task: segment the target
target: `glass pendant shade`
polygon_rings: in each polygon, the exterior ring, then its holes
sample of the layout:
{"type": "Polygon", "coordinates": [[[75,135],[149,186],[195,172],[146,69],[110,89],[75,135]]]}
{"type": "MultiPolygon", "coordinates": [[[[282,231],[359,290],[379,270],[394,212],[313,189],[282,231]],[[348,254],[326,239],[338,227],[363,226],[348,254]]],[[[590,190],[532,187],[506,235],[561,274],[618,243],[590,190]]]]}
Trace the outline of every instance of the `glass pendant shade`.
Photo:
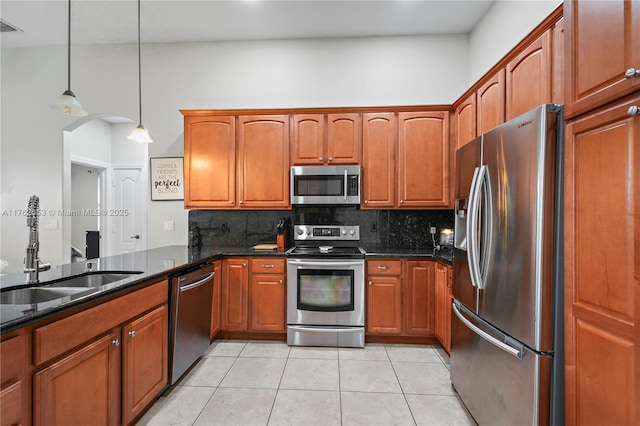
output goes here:
{"type": "Polygon", "coordinates": [[[52,109],[59,111],[67,115],[80,117],[88,115],[87,111],[85,111],[71,90],[66,90],[51,106],[52,109]]]}
{"type": "Polygon", "coordinates": [[[147,129],[140,123],[132,132],[128,137],[128,139],[138,143],[151,143],[154,141],[150,137],[147,129]]]}

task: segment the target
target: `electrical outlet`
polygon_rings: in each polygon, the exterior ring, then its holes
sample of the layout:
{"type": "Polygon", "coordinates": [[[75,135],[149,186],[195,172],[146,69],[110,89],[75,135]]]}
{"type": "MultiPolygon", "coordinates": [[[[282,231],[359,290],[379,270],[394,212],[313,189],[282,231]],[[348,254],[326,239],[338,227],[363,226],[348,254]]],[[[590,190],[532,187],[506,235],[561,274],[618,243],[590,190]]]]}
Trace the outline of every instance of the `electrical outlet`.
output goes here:
{"type": "Polygon", "coordinates": [[[377,230],[377,225],[375,222],[371,224],[371,230],[372,232],[376,232],[377,230]]]}
{"type": "Polygon", "coordinates": [[[435,234],[436,232],[436,227],[432,226],[430,228],[430,232],[431,234],[435,234]]]}

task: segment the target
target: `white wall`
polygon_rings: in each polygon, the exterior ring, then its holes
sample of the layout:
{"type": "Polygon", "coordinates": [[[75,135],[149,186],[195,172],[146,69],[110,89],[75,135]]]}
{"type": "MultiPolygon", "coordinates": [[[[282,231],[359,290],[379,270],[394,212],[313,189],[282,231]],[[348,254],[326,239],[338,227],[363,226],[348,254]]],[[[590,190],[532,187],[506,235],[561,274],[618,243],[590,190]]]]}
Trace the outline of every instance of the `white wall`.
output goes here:
{"type": "Polygon", "coordinates": [[[496,0],[470,34],[469,57],[469,75],[468,86],[472,85],[480,78],[507,53],[512,49],[561,4],[563,0],[496,0]]]}
{"type": "MultiPolygon", "coordinates": [[[[331,106],[362,106],[451,104],[469,87],[471,67],[476,72],[493,59],[478,58],[482,49],[501,58],[510,48],[500,48],[494,37],[513,47],[522,37],[521,24],[511,27],[514,16],[531,15],[530,8],[549,10],[534,2],[520,9],[513,4],[493,6],[485,18],[491,21],[470,35],[389,37],[373,38],[142,45],[143,121],[155,142],[149,146],[149,157],[183,156],[183,119],[178,109],[201,108],[209,109],[331,106]],[[504,15],[506,22],[492,22],[504,15]],[[470,45],[478,51],[471,54],[470,45]]],[[[62,129],[73,127],[75,119],[52,111],[48,107],[66,87],[66,48],[1,49],[2,92],[0,165],[1,211],[1,232],[0,258],[10,262],[4,273],[21,270],[27,240],[26,219],[10,209],[24,209],[31,194],[39,195],[43,209],[61,209],[63,204],[62,129]]],[[[138,120],[137,50],[135,45],[72,46],[72,89],[90,114],[114,114],[138,120]]],[[[187,242],[187,214],[181,201],[149,202],[148,220],[149,248],[187,242]],[[164,220],[175,220],[175,232],[162,231],[164,220]]],[[[40,231],[40,254],[44,261],[60,265],[64,245],[61,229],[45,230],[40,231]]]]}

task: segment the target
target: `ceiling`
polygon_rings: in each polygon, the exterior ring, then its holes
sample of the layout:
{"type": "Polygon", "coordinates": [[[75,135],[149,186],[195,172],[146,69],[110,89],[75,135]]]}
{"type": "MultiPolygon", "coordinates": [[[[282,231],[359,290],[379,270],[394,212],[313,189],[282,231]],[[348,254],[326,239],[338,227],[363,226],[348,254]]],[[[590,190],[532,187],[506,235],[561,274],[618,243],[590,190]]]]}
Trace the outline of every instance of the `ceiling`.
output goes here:
{"type": "MultiPolygon", "coordinates": [[[[203,0],[146,0],[141,2],[141,38],[143,43],[196,42],[213,41],[385,36],[470,33],[494,1],[480,0],[383,0],[379,1],[317,0],[243,0],[225,1],[203,0]]],[[[67,45],[67,0],[1,0],[0,5],[0,18],[21,31],[0,33],[2,48],[67,45]]],[[[137,2],[133,0],[73,0],[71,4],[71,42],[75,45],[135,43],[137,39],[137,2]]]]}

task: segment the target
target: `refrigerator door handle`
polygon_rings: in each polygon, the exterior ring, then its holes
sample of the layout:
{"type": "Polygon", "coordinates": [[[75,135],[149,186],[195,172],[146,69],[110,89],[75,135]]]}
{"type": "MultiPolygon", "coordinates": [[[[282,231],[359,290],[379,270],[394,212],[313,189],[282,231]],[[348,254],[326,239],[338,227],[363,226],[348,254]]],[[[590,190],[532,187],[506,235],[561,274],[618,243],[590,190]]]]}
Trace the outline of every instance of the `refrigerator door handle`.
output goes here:
{"type": "Polygon", "coordinates": [[[467,218],[467,233],[468,251],[467,260],[468,260],[471,282],[474,287],[479,287],[481,284],[480,268],[478,258],[479,254],[478,233],[478,227],[480,204],[480,197],[483,186],[482,184],[484,175],[486,172],[486,166],[483,166],[475,168],[469,196],[469,202],[467,218]]]}
{"type": "MultiPolygon", "coordinates": [[[[478,221],[482,220],[482,236],[481,240],[482,248],[481,252],[476,254],[478,269],[478,281],[477,285],[478,289],[484,290],[486,285],[489,257],[491,250],[491,244],[493,232],[493,216],[492,205],[493,205],[491,184],[490,183],[488,168],[486,165],[482,165],[480,169],[478,185],[479,201],[482,194],[484,198],[482,202],[478,201],[478,211],[482,211],[481,216],[478,221]],[[482,210],[480,204],[484,206],[482,210]]],[[[480,249],[480,243],[476,246],[480,249]]]]}
{"type": "Polygon", "coordinates": [[[452,308],[457,317],[470,329],[475,333],[481,337],[502,350],[519,359],[524,359],[524,349],[517,349],[507,344],[502,342],[489,334],[482,330],[467,319],[460,311],[458,306],[455,302],[452,304],[452,308]]]}

